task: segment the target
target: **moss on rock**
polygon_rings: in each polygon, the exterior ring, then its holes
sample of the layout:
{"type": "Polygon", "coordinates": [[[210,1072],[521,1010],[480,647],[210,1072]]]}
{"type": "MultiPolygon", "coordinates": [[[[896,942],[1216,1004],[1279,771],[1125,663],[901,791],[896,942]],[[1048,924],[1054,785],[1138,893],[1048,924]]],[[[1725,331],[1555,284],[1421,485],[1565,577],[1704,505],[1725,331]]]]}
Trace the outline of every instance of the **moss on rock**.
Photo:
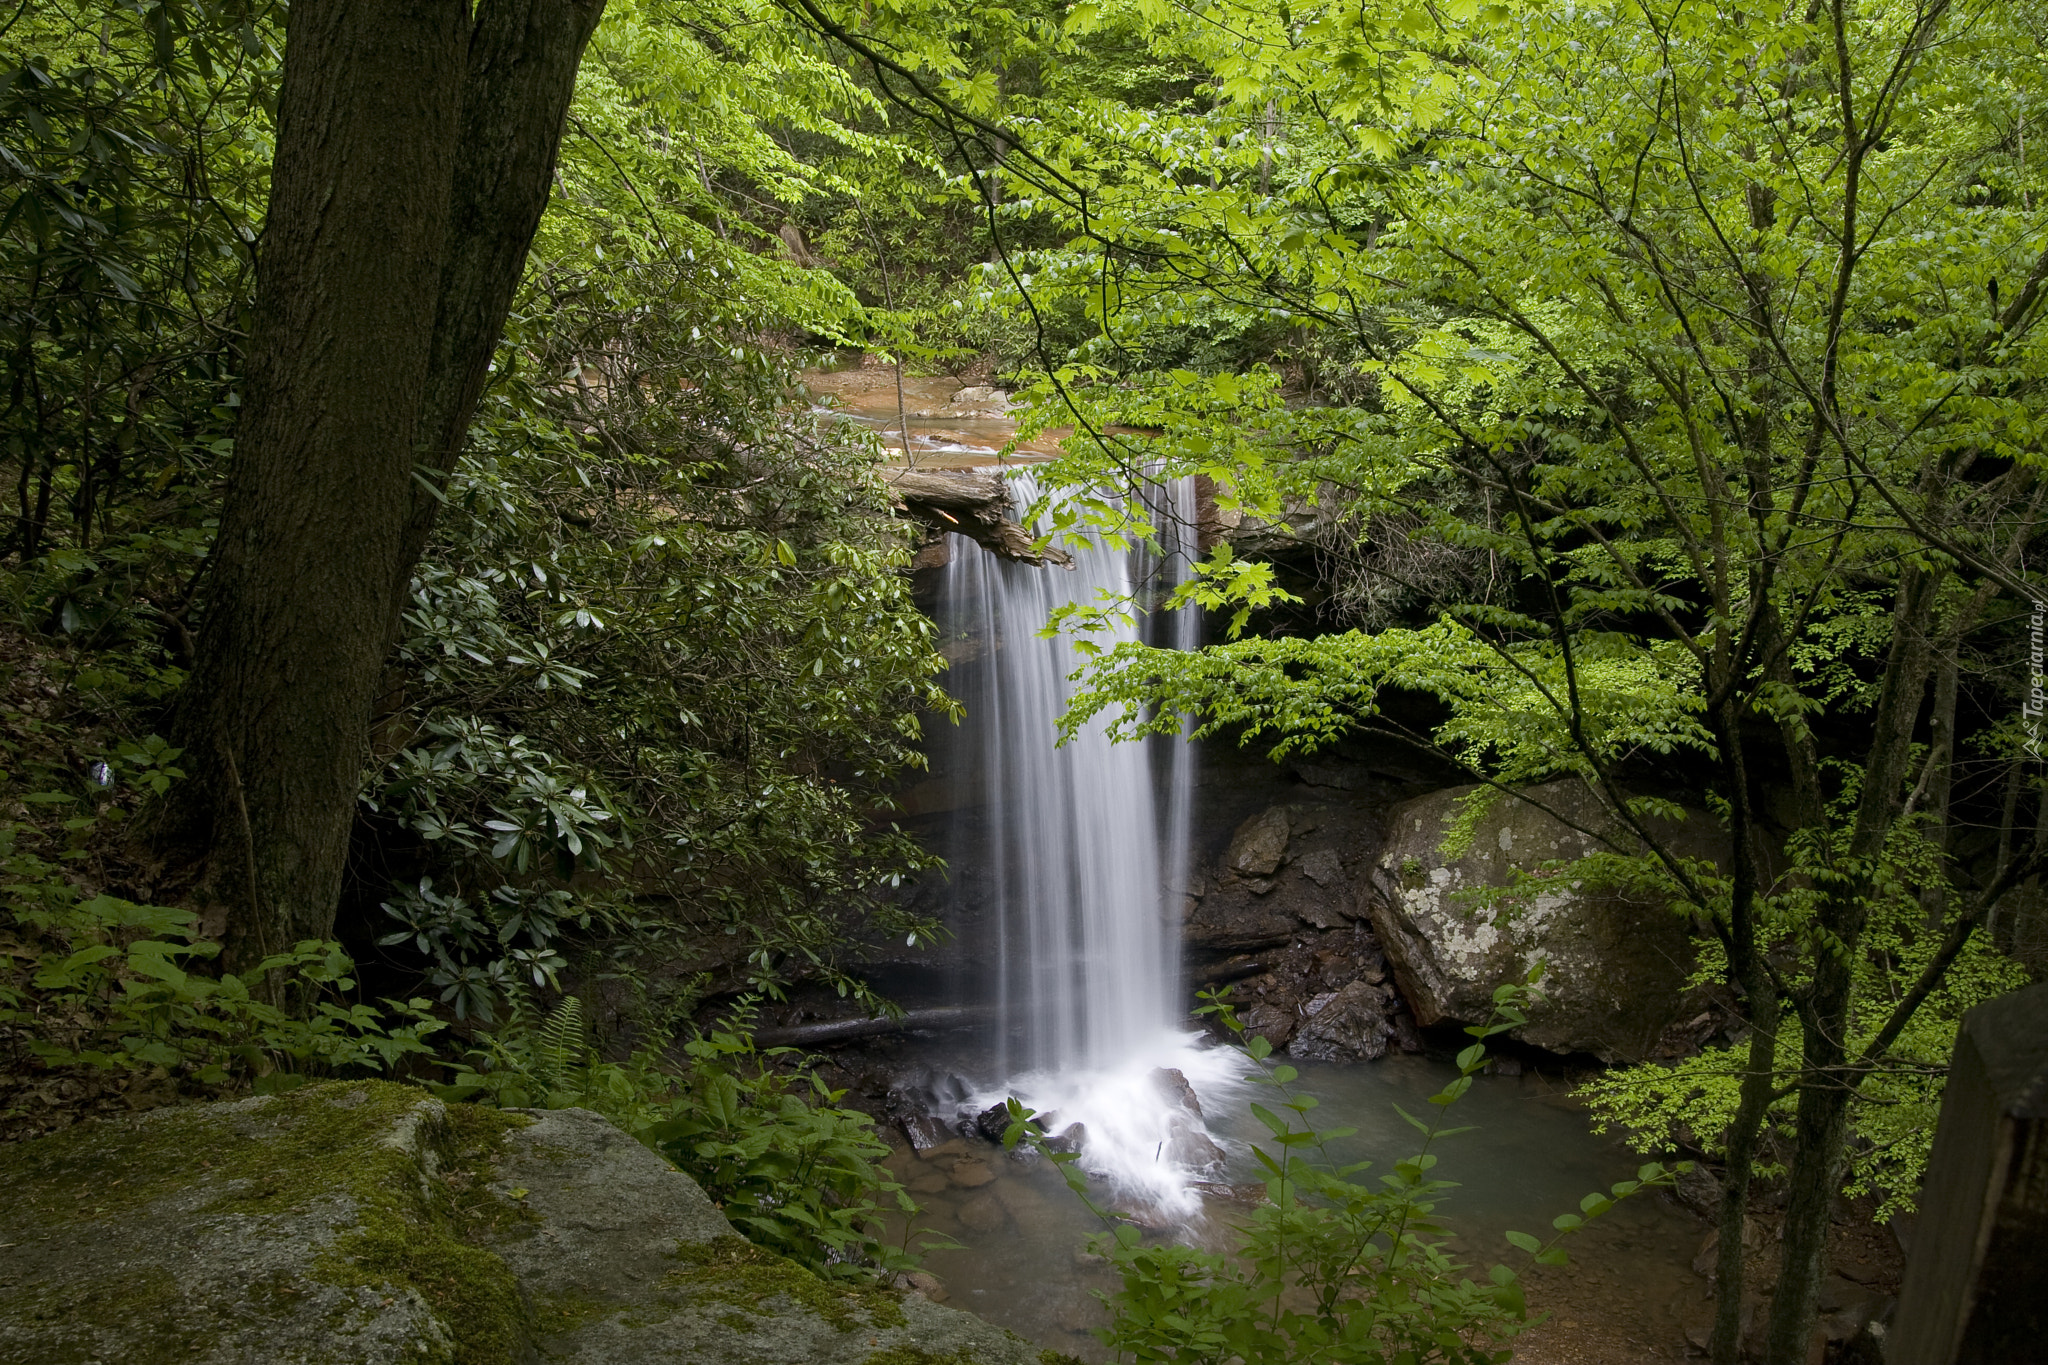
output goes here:
{"type": "Polygon", "coordinates": [[[254,1359],[321,1365],[497,1365],[540,1357],[565,1365],[611,1365],[627,1360],[683,1360],[710,1365],[1037,1365],[1037,1351],[972,1316],[893,1292],[827,1280],[740,1238],[688,1177],[595,1114],[572,1110],[521,1114],[440,1102],[409,1086],[362,1081],[317,1086],[247,1101],[157,1111],[0,1148],[0,1175],[11,1197],[0,1203],[0,1360],[55,1365],[242,1365],[254,1359]]]}
{"type": "Polygon", "coordinates": [[[905,1325],[901,1291],[860,1287],[823,1280],[805,1267],[732,1234],[707,1243],[681,1245],[676,1255],[685,1265],[664,1278],[664,1286],[690,1288],[698,1298],[758,1311],[778,1298],[806,1310],[843,1332],[863,1328],[891,1328],[905,1325]]]}

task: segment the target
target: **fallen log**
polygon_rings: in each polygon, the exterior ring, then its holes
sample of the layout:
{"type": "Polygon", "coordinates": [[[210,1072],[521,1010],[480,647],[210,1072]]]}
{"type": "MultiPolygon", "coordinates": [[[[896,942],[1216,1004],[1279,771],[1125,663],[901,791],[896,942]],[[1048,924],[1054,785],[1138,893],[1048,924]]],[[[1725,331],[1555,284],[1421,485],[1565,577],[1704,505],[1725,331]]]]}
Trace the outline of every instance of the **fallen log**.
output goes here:
{"type": "Polygon", "coordinates": [[[1072,558],[1056,548],[1033,549],[1033,537],[1009,517],[1014,505],[1006,483],[1000,476],[966,471],[924,471],[901,469],[886,471],[884,475],[905,514],[936,530],[965,534],[1000,557],[1035,566],[1053,564],[1072,569],[1072,558]]]}
{"type": "Polygon", "coordinates": [[[1224,964],[1198,976],[1203,986],[1212,987],[1232,982],[1269,971],[1268,964],[1255,960],[1224,964]]]}
{"type": "Polygon", "coordinates": [[[908,1012],[897,1018],[881,1017],[830,1021],[758,1030],[752,1038],[757,1047],[795,1046],[805,1047],[915,1031],[946,1031],[970,1027],[983,1023],[990,1017],[990,1011],[982,1007],[942,1007],[908,1012]]]}

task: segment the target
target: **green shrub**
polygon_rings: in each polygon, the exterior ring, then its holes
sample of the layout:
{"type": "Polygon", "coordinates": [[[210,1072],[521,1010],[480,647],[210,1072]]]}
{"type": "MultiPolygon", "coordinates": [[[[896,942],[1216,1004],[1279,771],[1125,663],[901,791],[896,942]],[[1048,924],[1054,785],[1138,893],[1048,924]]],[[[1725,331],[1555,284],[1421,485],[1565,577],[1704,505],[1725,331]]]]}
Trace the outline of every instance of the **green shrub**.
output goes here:
{"type": "Polygon", "coordinates": [[[866,1114],[836,1107],[845,1092],[832,1090],[792,1049],[755,1050],[743,1015],[685,1045],[692,1064],[666,1117],[644,1136],[696,1179],[746,1237],[827,1275],[860,1277],[912,1268],[916,1262],[908,1245],[890,1247],[878,1235],[885,1207],[913,1216],[919,1208],[881,1163],[890,1153],[866,1114]],[[774,1063],[797,1061],[787,1072],[774,1063]]]}
{"type": "MultiPolygon", "coordinates": [[[[444,1026],[426,1012],[426,1002],[385,1000],[382,1009],[352,998],[354,964],[337,944],[306,941],[266,958],[248,973],[208,975],[196,969],[218,953],[218,944],[202,938],[190,911],[137,904],[107,895],[65,901],[64,889],[46,883],[8,885],[15,938],[7,947],[14,969],[0,976],[0,1031],[41,1068],[106,1073],[158,1072],[167,1079],[209,1087],[282,1088],[311,1077],[388,1071],[404,1057],[431,1053],[425,1039],[444,1026]],[[279,993],[311,1002],[306,1012],[284,1009],[272,1001],[279,993]]],[[[10,854],[14,826],[0,826],[0,842],[10,854]]],[[[12,871],[19,860],[0,856],[12,871]]]]}
{"type": "Polygon", "coordinates": [[[579,997],[566,995],[545,1015],[538,1015],[524,989],[509,991],[506,1017],[490,1030],[479,1032],[464,1059],[451,1065],[451,1081],[429,1087],[444,1100],[486,1103],[508,1108],[585,1108],[601,1114],[637,1137],[667,1114],[680,1080],[663,1058],[668,1036],[662,1034],[621,1062],[603,1060],[590,1041],[579,997]]]}

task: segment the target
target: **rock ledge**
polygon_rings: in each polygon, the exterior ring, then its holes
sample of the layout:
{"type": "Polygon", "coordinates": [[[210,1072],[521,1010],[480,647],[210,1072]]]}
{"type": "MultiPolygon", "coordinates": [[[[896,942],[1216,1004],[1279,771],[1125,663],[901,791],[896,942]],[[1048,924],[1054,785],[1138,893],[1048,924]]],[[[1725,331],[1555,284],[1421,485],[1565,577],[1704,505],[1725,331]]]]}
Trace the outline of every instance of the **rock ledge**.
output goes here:
{"type": "Polygon", "coordinates": [[[977,1318],[909,1294],[840,1286],[742,1240],[692,1181],[598,1115],[580,1110],[516,1113],[441,1103],[408,1086],[338,1082],[234,1103],[170,1108],[0,1148],[0,1360],[60,1365],[275,1362],[279,1365],[492,1365],[503,1362],[882,1365],[1040,1365],[1037,1349],[977,1318]]]}

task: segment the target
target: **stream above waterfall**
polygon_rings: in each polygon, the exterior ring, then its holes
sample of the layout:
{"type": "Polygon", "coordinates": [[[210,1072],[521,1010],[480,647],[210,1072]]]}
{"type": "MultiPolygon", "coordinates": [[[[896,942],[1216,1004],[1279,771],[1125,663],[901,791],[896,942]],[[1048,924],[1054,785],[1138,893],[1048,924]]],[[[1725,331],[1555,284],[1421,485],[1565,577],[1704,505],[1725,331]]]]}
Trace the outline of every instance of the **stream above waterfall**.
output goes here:
{"type": "MultiPolygon", "coordinates": [[[[902,429],[907,418],[913,463],[925,469],[961,469],[988,466],[1015,434],[1016,424],[1006,416],[964,416],[945,413],[964,382],[952,377],[902,377],[902,405],[899,410],[897,380],[891,367],[859,366],[842,369],[805,372],[803,381],[820,411],[875,429],[886,447],[903,450],[902,429]]],[[[1056,457],[1067,429],[1061,427],[1020,443],[1007,458],[1014,462],[1042,461],[1056,457]]]]}

